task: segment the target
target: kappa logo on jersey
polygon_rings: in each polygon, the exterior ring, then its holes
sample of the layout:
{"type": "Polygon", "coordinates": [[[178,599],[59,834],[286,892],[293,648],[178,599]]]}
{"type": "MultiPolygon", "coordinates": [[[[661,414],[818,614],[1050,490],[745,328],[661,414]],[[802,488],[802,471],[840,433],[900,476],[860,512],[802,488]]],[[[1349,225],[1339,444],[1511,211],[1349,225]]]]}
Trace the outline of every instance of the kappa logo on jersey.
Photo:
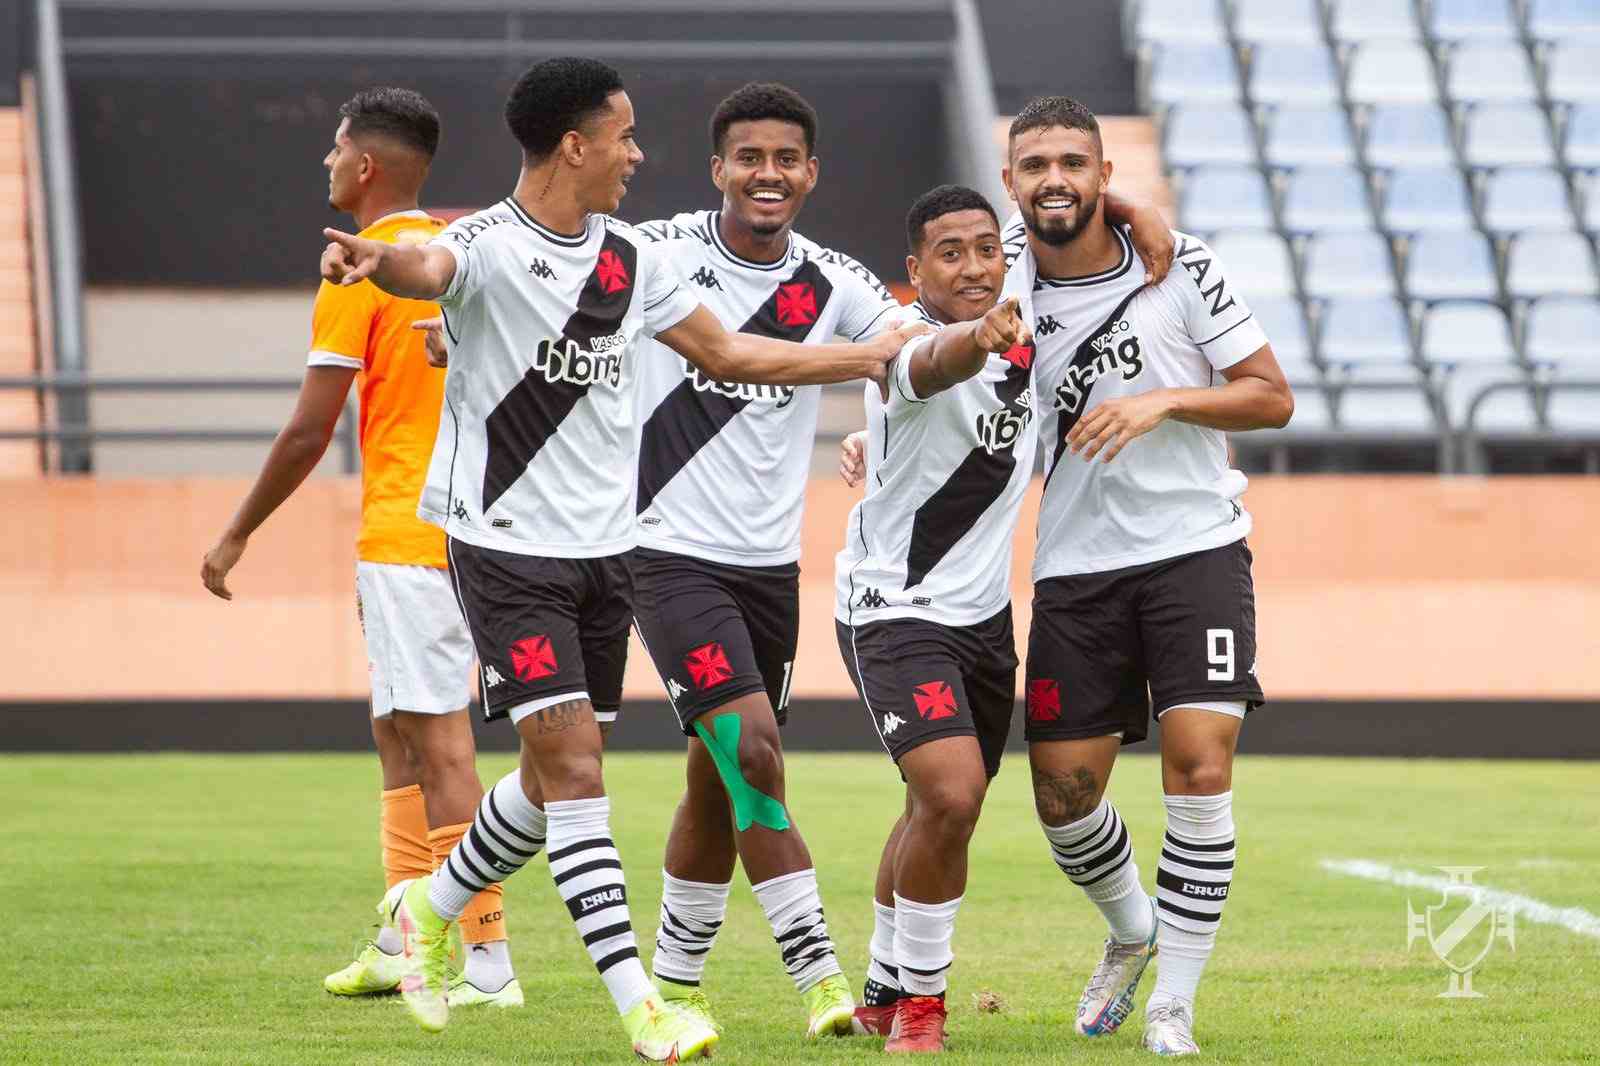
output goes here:
{"type": "Polygon", "coordinates": [[[722,287],[714,271],[702,264],[688,279],[704,288],[722,291],[722,287]]]}
{"type": "Polygon", "coordinates": [[[878,589],[869,587],[865,591],[858,602],[857,606],[867,609],[873,609],[885,607],[887,602],[878,589]]]}
{"type": "Polygon", "coordinates": [[[490,665],[484,668],[484,674],[485,686],[491,688],[503,683],[504,678],[494,666],[490,665]]]}
{"type": "Polygon", "coordinates": [[[528,273],[542,280],[558,280],[556,274],[545,260],[536,258],[529,266],[528,273]]]}
{"type": "Polygon", "coordinates": [[[610,249],[603,249],[598,256],[595,274],[600,287],[605,294],[613,295],[627,288],[631,283],[627,266],[616,252],[610,249]]]}
{"type": "Polygon", "coordinates": [[[1062,383],[1056,388],[1053,404],[1056,409],[1075,414],[1081,413],[1083,402],[1096,381],[1119,372],[1126,382],[1139,376],[1144,368],[1141,343],[1126,318],[1119,317],[1087,341],[1085,347],[1080,349],[1081,356],[1088,356],[1080,363],[1077,358],[1066,368],[1062,383]]]}
{"type": "Polygon", "coordinates": [[[786,408],[793,400],[797,391],[794,386],[760,385],[719,381],[710,377],[686,358],[682,362],[685,377],[697,392],[707,392],[746,402],[773,401],[776,409],[786,408]]]}
{"type": "Polygon", "coordinates": [[[1063,324],[1053,316],[1047,314],[1037,319],[1034,331],[1036,337],[1047,337],[1064,328],[1063,324]]]}
{"type": "Polygon", "coordinates": [[[513,669],[519,680],[529,682],[553,675],[558,669],[556,654],[547,635],[537,635],[518,640],[510,646],[509,652],[513,669]]]}
{"type": "Polygon", "coordinates": [[[955,717],[957,713],[957,706],[953,691],[948,683],[941,681],[934,681],[916,686],[913,690],[913,697],[917,711],[924,720],[933,721],[955,717]]]}
{"type": "Polygon", "coordinates": [[[1038,722],[1059,720],[1061,716],[1061,704],[1059,682],[1053,679],[1036,679],[1028,682],[1026,696],[1027,715],[1029,720],[1038,722]]]}
{"type": "Polygon", "coordinates": [[[1025,389],[1013,402],[988,415],[979,415],[976,420],[977,439],[981,447],[990,455],[1014,447],[1032,421],[1033,411],[1031,389],[1025,389]]]}
{"type": "Polygon", "coordinates": [[[693,684],[699,689],[704,690],[712,688],[732,678],[733,672],[722,645],[716,642],[711,642],[691,650],[684,659],[684,664],[693,684]]]}
{"type": "Polygon", "coordinates": [[[601,382],[615,389],[620,385],[623,358],[626,348],[619,333],[595,338],[591,342],[594,352],[585,352],[575,339],[560,341],[545,340],[540,342],[533,359],[533,367],[542,372],[546,382],[565,382],[586,387],[601,382]]]}
{"type": "Polygon", "coordinates": [[[778,320],[782,325],[790,327],[814,324],[818,317],[818,308],[814,286],[809,283],[799,282],[780,285],[777,291],[776,313],[778,320]]]}
{"type": "Polygon", "coordinates": [[[1193,280],[1203,299],[1209,303],[1209,316],[1214,318],[1235,305],[1236,301],[1226,293],[1226,281],[1219,273],[1214,282],[1208,287],[1207,276],[1214,261],[1208,250],[1198,242],[1191,242],[1186,238],[1180,237],[1180,243],[1175,252],[1175,260],[1180,263],[1193,280]]]}
{"type": "Polygon", "coordinates": [[[882,725],[882,733],[886,736],[892,734],[899,726],[904,724],[904,719],[891,712],[883,716],[882,725]]]}

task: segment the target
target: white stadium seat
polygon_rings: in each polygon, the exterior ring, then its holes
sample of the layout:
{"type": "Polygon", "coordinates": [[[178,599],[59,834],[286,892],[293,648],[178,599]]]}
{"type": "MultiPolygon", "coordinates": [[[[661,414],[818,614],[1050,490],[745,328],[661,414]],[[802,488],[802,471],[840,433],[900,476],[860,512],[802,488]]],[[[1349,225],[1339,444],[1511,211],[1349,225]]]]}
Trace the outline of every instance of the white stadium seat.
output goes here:
{"type": "Polygon", "coordinates": [[[1306,167],[1295,170],[1286,176],[1284,200],[1284,226],[1291,231],[1306,232],[1321,230],[1356,229],[1371,225],[1372,221],[1365,179],[1357,169],[1348,167],[1306,167]]]}
{"type": "Polygon", "coordinates": [[[1197,167],[1184,175],[1180,200],[1179,215],[1185,229],[1191,231],[1210,231],[1227,227],[1267,229],[1273,226],[1270,192],[1263,176],[1255,168],[1234,166],[1197,167]]]}
{"type": "Polygon", "coordinates": [[[1358,46],[1351,57],[1349,71],[1349,95],[1352,101],[1359,103],[1406,103],[1417,104],[1437,101],[1438,97],[1432,62],[1426,49],[1421,44],[1382,42],[1374,42],[1358,46]]]}
{"type": "MultiPolygon", "coordinates": [[[[1275,355],[1288,373],[1288,363],[1307,364],[1311,361],[1311,346],[1300,301],[1293,296],[1260,295],[1241,284],[1240,290],[1246,293],[1252,313],[1266,335],[1275,355]]],[[[1231,279],[1237,278],[1232,261],[1228,261],[1231,279]]]]}
{"type": "Polygon", "coordinates": [[[1247,112],[1236,106],[1220,104],[1194,107],[1175,106],[1168,111],[1164,125],[1164,154],[1167,165],[1180,168],[1208,164],[1253,164],[1256,160],[1255,138],[1247,112]]]}
{"type": "Polygon", "coordinates": [[[1139,0],[1133,26],[1137,42],[1173,42],[1194,44],[1225,41],[1226,35],[1218,0],[1139,0]]]}
{"type": "Polygon", "coordinates": [[[1450,50],[1447,59],[1446,92],[1453,101],[1530,101],[1537,97],[1537,88],[1530,70],[1526,51],[1521,44],[1469,43],[1450,50]]]}
{"type": "Polygon", "coordinates": [[[1459,230],[1473,226],[1471,198],[1466,184],[1459,171],[1452,167],[1396,170],[1387,175],[1383,184],[1382,215],[1384,227],[1393,232],[1418,232],[1434,230],[1459,230]]]}
{"type": "Polygon", "coordinates": [[[1587,40],[1600,40],[1600,0],[1527,0],[1527,23],[1529,35],[1535,39],[1558,41],[1587,40]]]}
{"type": "Polygon", "coordinates": [[[1444,377],[1442,390],[1448,419],[1453,428],[1466,429],[1470,413],[1474,429],[1484,433],[1531,433],[1539,428],[1531,391],[1522,372],[1514,366],[1470,365],[1456,368],[1444,377]],[[1520,388],[1495,390],[1486,396],[1473,415],[1472,404],[1488,385],[1519,384],[1520,388]]]}
{"type": "Polygon", "coordinates": [[[1355,153],[1344,109],[1337,106],[1316,105],[1312,106],[1287,106],[1267,108],[1263,117],[1265,159],[1272,166],[1327,165],[1348,165],[1355,162],[1355,153]]]}
{"type": "Polygon", "coordinates": [[[1556,161],[1544,110],[1533,103],[1477,104],[1468,110],[1463,121],[1464,158],[1469,165],[1481,167],[1515,165],[1554,166],[1556,161]]]}
{"type": "Polygon", "coordinates": [[[1475,364],[1511,364],[1515,358],[1509,322],[1499,306],[1483,302],[1444,302],[1428,308],[1423,317],[1421,350],[1424,362],[1438,365],[1475,364]]]}
{"type": "Polygon", "coordinates": [[[1302,44],[1321,44],[1321,14],[1316,0],[1234,0],[1234,24],[1236,34],[1241,41],[1259,43],[1264,42],[1302,44]]]}
{"type": "Polygon", "coordinates": [[[1483,199],[1485,224],[1491,231],[1504,232],[1527,229],[1551,229],[1572,227],[1574,220],[1570,208],[1565,180],[1559,171],[1545,168],[1509,168],[1489,173],[1484,182],[1483,199]]]}
{"type": "Polygon", "coordinates": [[[1582,235],[1569,231],[1533,231],[1517,235],[1510,243],[1507,262],[1507,289],[1515,297],[1534,297],[1552,295],[1595,295],[1599,290],[1590,245],[1582,235]]]}
{"type": "Polygon", "coordinates": [[[1416,40],[1419,36],[1419,31],[1411,11],[1411,5],[1401,0],[1330,0],[1330,22],[1333,38],[1343,41],[1397,40],[1416,40]]]}
{"type": "Polygon", "coordinates": [[[1273,45],[1263,44],[1252,49],[1249,81],[1251,97],[1258,103],[1289,104],[1337,104],[1339,99],[1338,73],[1329,50],[1324,45],[1273,45]]]}
{"type": "Polygon", "coordinates": [[[1512,0],[1432,0],[1427,32],[1436,39],[1457,41],[1464,40],[1513,41],[1519,33],[1516,16],[1512,8],[1512,0]]]}
{"type": "Polygon", "coordinates": [[[1259,298],[1269,296],[1286,296],[1294,293],[1294,269],[1292,256],[1286,241],[1273,230],[1228,230],[1217,233],[1209,243],[1220,261],[1226,266],[1230,282],[1245,294],[1250,305],[1255,308],[1259,298]]]}
{"type": "Polygon", "coordinates": [[[1406,278],[1408,294],[1424,300],[1457,299],[1495,300],[1499,296],[1494,257],[1488,241],[1478,233],[1466,231],[1443,231],[1420,234],[1410,241],[1406,257],[1406,278]]]}
{"type": "Polygon", "coordinates": [[[1554,101],[1600,101],[1600,43],[1557,43],[1551,48],[1547,61],[1546,81],[1548,94],[1554,101]]]}
{"type": "Polygon", "coordinates": [[[1382,167],[1395,166],[1428,167],[1454,165],[1454,156],[1447,119],[1444,111],[1436,104],[1389,105],[1374,107],[1366,119],[1366,155],[1372,165],[1382,167]]]}
{"type": "Polygon", "coordinates": [[[1591,436],[1600,435],[1600,391],[1587,390],[1581,391],[1561,389],[1554,389],[1548,394],[1547,417],[1550,429],[1591,436]]]}
{"type": "Polygon", "coordinates": [[[1567,165],[1576,168],[1589,168],[1600,167],[1600,104],[1594,103],[1576,104],[1567,116],[1564,135],[1564,155],[1567,165]]]}
{"type": "Polygon", "coordinates": [[[1305,257],[1305,283],[1308,294],[1319,297],[1348,296],[1392,296],[1395,291],[1389,246],[1386,240],[1375,232],[1368,230],[1352,232],[1330,232],[1316,235],[1307,243],[1305,257]]]}
{"type": "Polygon", "coordinates": [[[1406,364],[1413,359],[1410,324],[1403,306],[1391,298],[1343,298],[1328,301],[1320,317],[1320,350],[1323,361],[1329,364],[1406,364]]]}
{"type": "Polygon", "coordinates": [[[1152,46],[1150,53],[1149,94],[1153,103],[1158,105],[1233,102],[1239,99],[1238,75],[1231,47],[1224,44],[1194,45],[1163,44],[1152,46]]]}
{"type": "Polygon", "coordinates": [[[1300,386],[1294,390],[1294,411],[1286,430],[1293,432],[1329,432],[1332,428],[1331,405],[1327,394],[1323,388],[1313,382],[1291,377],[1291,384],[1300,386]]]}
{"type": "Polygon", "coordinates": [[[1426,392],[1419,384],[1396,384],[1380,389],[1349,390],[1343,394],[1339,407],[1340,423],[1345,429],[1372,433],[1431,433],[1437,430],[1437,420],[1426,392]]]}
{"type": "Polygon", "coordinates": [[[1600,358],[1600,301],[1592,296],[1578,297],[1556,297],[1537,300],[1528,311],[1525,331],[1525,348],[1529,361],[1557,366],[1593,362],[1600,358]]]}

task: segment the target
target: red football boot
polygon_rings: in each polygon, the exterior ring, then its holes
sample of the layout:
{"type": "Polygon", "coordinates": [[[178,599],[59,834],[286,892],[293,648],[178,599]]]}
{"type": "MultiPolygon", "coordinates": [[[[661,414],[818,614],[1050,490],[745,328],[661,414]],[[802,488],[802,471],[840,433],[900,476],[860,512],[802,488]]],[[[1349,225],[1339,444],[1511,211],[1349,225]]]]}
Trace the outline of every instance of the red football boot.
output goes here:
{"type": "Polygon", "coordinates": [[[946,1010],[944,998],[940,996],[911,996],[902,998],[898,1003],[885,1051],[891,1053],[937,1053],[946,1050],[946,1034],[945,1030],[946,1010]]]}
{"type": "Polygon", "coordinates": [[[852,1018],[852,1028],[857,1035],[886,1036],[890,1033],[896,1013],[897,1003],[892,1003],[878,1006],[857,1005],[852,1018]]]}

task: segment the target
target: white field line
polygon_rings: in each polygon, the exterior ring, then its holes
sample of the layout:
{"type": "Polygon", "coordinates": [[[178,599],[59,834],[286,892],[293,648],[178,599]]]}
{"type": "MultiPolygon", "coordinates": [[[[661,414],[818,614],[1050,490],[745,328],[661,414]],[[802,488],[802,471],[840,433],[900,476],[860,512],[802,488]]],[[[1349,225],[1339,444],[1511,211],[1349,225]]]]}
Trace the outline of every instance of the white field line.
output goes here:
{"type": "MultiPolygon", "coordinates": [[[[1557,907],[1532,897],[1479,885],[1482,903],[1498,908],[1509,908],[1518,918],[1540,924],[1553,925],[1584,936],[1600,939],[1600,917],[1580,907],[1557,907]]],[[[1319,862],[1322,868],[1331,872],[1409,888],[1427,889],[1443,893],[1448,888],[1460,888],[1445,876],[1419,873],[1367,860],[1325,860],[1319,862]]]]}

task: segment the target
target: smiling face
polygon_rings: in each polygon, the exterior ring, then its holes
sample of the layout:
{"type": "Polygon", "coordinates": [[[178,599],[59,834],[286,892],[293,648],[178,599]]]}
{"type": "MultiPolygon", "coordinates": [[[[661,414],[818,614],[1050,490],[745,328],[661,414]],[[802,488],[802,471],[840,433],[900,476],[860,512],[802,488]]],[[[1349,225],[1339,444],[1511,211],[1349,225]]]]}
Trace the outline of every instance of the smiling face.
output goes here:
{"type": "Polygon", "coordinates": [[[733,122],[723,139],[721,154],[712,157],[712,181],[724,193],[723,211],[751,232],[763,236],[777,235],[792,224],[817,182],[818,162],[807,150],[804,130],[797,124],[776,118],[733,122]]]}
{"type": "Polygon", "coordinates": [[[1010,163],[1003,176],[1029,232],[1047,244],[1060,247],[1072,241],[1100,212],[1100,196],[1110,182],[1111,166],[1103,157],[1097,139],[1085,130],[1057,125],[1027,130],[1014,137],[1010,146],[1010,163]]]}
{"type": "Polygon", "coordinates": [[[608,97],[607,108],[595,114],[580,134],[584,172],[582,186],[585,210],[611,215],[617,211],[627,191],[627,185],[645,156],[635,141],[635,111],[626,92],[619,90],[608,97]]]}
{"type": "Polygon", "coordinates": [[[363,153],[349,136],[350,118],[343,118],[336,130],[333,147],[323,160],[323,165],[329,172],[329,184],[328,197],[330,208],[341,211],[352,211],[359,200],[361,175],[365,166],[363,153]]]}
{"type": "Polygon", "coordinates": [[[995,306],[1005,279],[1005,266],[997,221],[989,212],[977,208],[948,212],[926,222],[918,254],[907,258],[908,275],[923,304],[936,318],[948,323],[975,320],[995,306]]]}

